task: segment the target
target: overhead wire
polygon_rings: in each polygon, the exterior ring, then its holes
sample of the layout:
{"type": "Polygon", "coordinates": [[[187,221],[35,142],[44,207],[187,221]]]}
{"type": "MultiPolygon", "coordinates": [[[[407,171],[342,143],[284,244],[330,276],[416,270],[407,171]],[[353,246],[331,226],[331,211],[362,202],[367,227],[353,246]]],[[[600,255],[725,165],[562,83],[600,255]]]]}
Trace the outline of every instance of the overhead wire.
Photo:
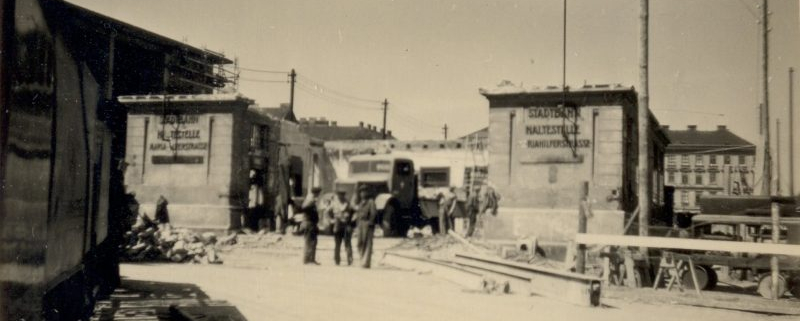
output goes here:
{"type": "Polygon", "coordinates": [[[298,82],[304,82],[308,85],[312,86],[315,90],[344,98],[363,102],[376,103],[382,103],[382,100],[364,98],[345,93],[343,92],[321,84],[321,83],[301,74],[297,74],[298,82]]]}
{"type": "Polygon", "coordinates": [[[245,71],[254,72],[264,73],[279,74],[283,74],[288,75],[289,73],[288,71],[284,71],[268,70],[252,68],[243,67],[239,66],[238,69],[245,71]]]}
{"type": "Polygon", "coordinates": [[[370,107],[361,105],[357,105],[322,93],[304,84],[298,83],[297,84],[296,88],[316,98],[339,106],[356,109],[364,110],[377,111],[382,109],[378,107],[370,107]]]}

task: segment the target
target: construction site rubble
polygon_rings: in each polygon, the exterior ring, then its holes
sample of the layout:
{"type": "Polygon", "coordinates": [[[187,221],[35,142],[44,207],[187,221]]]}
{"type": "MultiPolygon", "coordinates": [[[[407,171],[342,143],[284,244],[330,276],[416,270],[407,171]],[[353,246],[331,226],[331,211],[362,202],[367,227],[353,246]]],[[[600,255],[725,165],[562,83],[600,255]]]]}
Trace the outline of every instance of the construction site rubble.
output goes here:
{"type": "Polygon", "coordinates": [[[218,254],[220,246],[236,244],[236,233],[220,238],[212,232],[197,233],[184,228],[173,228],[168,224],[155,224],[145,216],[141,216],[133,226],[131,230],[125,233],[125,239],[122,246],[122,259],[130,261],[169,261],[177,263],[187,262],[203,264],[221,264],[222,261],[218,254]]]}

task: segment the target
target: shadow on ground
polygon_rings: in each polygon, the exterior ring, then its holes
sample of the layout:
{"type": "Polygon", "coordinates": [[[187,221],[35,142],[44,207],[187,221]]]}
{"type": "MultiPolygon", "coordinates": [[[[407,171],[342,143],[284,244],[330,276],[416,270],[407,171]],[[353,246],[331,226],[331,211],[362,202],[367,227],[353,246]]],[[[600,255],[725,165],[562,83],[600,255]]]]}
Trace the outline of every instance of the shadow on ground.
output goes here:
{"type": "Polygon", "coordinates": [[[159,282],[124,279],[121,284],[108,299],[97,302],[92,320],[98,321],[121,320],[153,321],[160,320],[202,320],[207,321],[222,320],[247,321],[237,308],[224,301],[213,300],[197,286],[193,284],[159,282]]]}

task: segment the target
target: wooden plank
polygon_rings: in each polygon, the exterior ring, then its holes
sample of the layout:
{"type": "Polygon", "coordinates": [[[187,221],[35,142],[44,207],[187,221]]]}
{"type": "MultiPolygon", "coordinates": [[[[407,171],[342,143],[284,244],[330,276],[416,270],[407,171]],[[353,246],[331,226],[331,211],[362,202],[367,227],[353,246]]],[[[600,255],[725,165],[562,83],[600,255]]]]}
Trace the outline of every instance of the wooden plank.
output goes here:
{"type": "Polygon", "coordinates": [[[625,246],[646,247],[669,249],[695,250],[704,251],[721,251],[735,253],[751,253],[796,256],[800,256],[800,245],[743,242],[723,241],[658,237],[631,236],[615,235],[593,234],[577,234],[575,238],[575,243],[591,244],[625,246]]]}
{"type": "Polygon", "coordinates": [[[466,260],[473,261],[472,266],[487,269],[510,276],[518,278],[526,278],[530,280],[530,288],[531,292],[547,297],[581,306],[599,306],[601,294],[601,279],[581,274],[556,270],[527,264],[523,264],[511,261],[463,253],[456,253],[456,262],[464,265],[466,260]]]}
{"type": "Polygon", "coordinates": [[[440,278],[450,281],[468,289],[477,290],[482,290],[485,282],[484,276],[478,273],[473,272],[445,262],[435,261],[435,260],[389,252],[385,252],[383,257],[380,263],[403,269],[412,270],[421,273],[430,273],[440,278]]]}
{"type": "MultiPolygon", "coordinates": [[[[699,214],[692,217],[692,221],[696,223],[704,222],[725,224],[726,223],[737,224],[768,225],[772,224],[771,217],[758,216],[736,215],[708,214],[699,214]]],[[[780,217],[780,225],[800,225],[800,217],[780,217]]]]}

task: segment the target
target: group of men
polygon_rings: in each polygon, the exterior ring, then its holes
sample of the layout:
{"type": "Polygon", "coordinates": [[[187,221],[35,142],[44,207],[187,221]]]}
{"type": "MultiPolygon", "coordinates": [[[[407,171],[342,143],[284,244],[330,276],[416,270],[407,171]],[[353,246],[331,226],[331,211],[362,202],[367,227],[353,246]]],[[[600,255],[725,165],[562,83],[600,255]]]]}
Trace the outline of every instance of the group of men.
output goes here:
{"type": "MultiPolygon", "coordinates": [[[[378,213],[374,201],[374,195],[365,187],[361,187],[351,201],[347,201],[345,190],[337,190],[335,198],[322,214],[332,218],[334,239],[335,240],[334,261],[338,266],[341,262],[341,247],[344,243],[347,265],[353,265],[353,253],[351,243],[351,239],[354,233],[357,235],[357,247],[361,260],[360,265],[364,268],[370,268],[375,228],[378,221],[378,213]]],[[[304,218],[300,227],[304,234],[305,244],[303,264],[319,265],[316,259],[316,250],[319,231],[318,225],[320,217],[319,208],[320,188],[314,188],[297,211],[303,213],[304,218]]]]}
{"type": "MultiPolygon", "coordinates": [[[[465,206],[467,229],[466,236],[471,237],[474,235],[478,224],[483,221],[483,215],[489,213],[493,215],[497,214],[499,195],[489,186],[476,186],[471,189],[465,189],[466,197],[465,206]]],[[[447,193],[443,193],[439,195],[439,229],[442,234],[447,234],[449,230],[455,230],[455,211],[457,206],[456,187],[451,187],[447,193]]]]}

